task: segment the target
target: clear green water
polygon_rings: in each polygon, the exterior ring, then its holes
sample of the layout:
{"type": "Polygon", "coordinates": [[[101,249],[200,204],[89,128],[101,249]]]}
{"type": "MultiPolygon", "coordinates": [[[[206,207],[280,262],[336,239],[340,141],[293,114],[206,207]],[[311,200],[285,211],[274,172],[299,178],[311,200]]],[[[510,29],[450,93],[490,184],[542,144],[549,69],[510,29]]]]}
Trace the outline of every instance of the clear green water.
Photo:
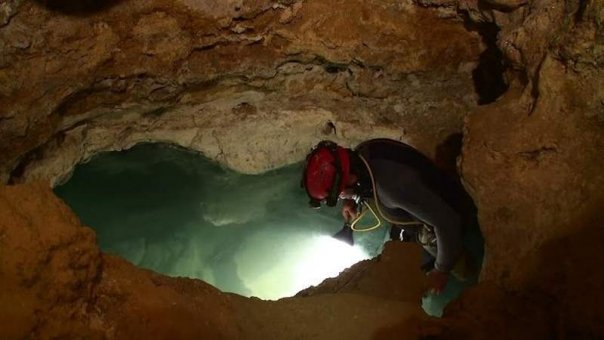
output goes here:
{"type": "Polygon", "coordinates": [[[360,260],[375,256],[379,253],[387,233],[386,227],[373,232],[355,234],[355,247],[350,247],[329,237],[341,228],[342,222],[338,209],[322,209],[318,211],[308,208],[306,194],[299,186],[302,163],[259,175],[244,175],[220,167],[199,155],[179,148],[161,144],[143,144],[126,151],[100,154],[87,163],[77,166],[72,177],[66,184],[55,188],[56,194],[68,203],[84,223],[95,230],[101,249],[106,252],[120,255],[136,265],[169,275],[199,278],[225,291],[268,299],[290,296],[302,289],[317,284],[360,260]]]}
{"type": "MultiPolygon", "coordinates": [[[[136,265],[169,275],[202,279],[224,291],[267,299],[276,299],[293,295],[304,288],[315,285],[357,262],[379,254],[389,231],[383,227],[372,232],[355,233],[355,247],[350,247],[330,237],[342,228],[340,208],[315,210],[308,208],[306,195],[300,184],[302,163],[258,175],[244,175],[220,167],[198,154],[165,144],[143,144],[126,151],[100,154],[87,163],[77,166],[71,180],[55,189],[56,194],[68,203],[85,224],[95,229],[102,251],[119,255],[136,265]]],[[[422,304],[427,313],[440,317],[445,305],[477,280],[461,282],[452,277],[442,295],[424,297],[422,304]]],[[[465,243],[479,263],[483,255],[481,234],[477,229],[466,236],[465,243]]],[[[367,220],[360,224],[371,225],[373,221],[367,220]]]]}

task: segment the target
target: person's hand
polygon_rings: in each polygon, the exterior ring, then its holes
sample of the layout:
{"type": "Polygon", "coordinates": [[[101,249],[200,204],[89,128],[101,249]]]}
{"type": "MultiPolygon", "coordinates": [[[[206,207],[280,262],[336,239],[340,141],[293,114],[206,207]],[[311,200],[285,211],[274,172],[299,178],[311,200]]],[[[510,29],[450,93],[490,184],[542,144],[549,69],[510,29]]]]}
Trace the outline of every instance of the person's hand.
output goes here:
{"type": "Polygon", "coordinates": [[[439,271],[438,269],[434,268],[427,274],[428,278],[429,292],[436,295],[440,294],[444,289],[448,281],[449,274],[445,272],[439,271]]]}
{"type": "Polygon", "coordinates": [[[346,222],[350,222],[354,220],[357,216],[358,215],[356,202],[354,200],[346,199],[343,202],[342,211],[342,215],[344,219],[346,222]]]}

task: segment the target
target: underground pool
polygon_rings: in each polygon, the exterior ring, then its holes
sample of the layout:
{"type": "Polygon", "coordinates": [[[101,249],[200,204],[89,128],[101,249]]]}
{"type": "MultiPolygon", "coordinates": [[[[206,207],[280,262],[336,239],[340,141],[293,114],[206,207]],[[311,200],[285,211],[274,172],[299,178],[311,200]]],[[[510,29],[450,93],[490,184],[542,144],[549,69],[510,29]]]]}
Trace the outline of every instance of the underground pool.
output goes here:
{"type": "Polygon", "coordinates": [[[104,252],[119,255],[138,266],[168,275],[202,279],[223,291],[267,299],[275,299],[291,296],[305,288],[319,283],[357,262],[378,255],[388,234],[386,227],[368,233],[355,233],[355,245],[351,246],[330,237],[343,227],[339,209],[314,210],[308,207],[306,193],[299,185],[303,164],[296,164],[259,175],[247,175],[223,168],[195,152],[165,144],[142,144],[125,151],[101,153],[85,163],[77,166],[68,182],[55,188],[55,193],[70,205],[84,224],[95,230],[100,247],[104,252]]]}

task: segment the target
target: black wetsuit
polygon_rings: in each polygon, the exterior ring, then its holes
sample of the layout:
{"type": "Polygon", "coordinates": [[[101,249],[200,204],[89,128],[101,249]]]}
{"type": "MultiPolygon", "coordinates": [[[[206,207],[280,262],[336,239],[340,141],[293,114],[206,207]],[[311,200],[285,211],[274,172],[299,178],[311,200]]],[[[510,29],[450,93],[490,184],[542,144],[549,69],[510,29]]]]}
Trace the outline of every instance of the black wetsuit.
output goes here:
{"type": "MultiPolygon", "coordinates": [[[[437,238],[437,250],[435,268],[448,273],[454,266],[462,250],[462,227],[466,219],[465,214],[470,208],[471,200],[459,182],[451,178],[435,166],[433,162],[421,153],[409,146],[400,142],[386,139],[377,139],[364,142],[355,149],[368,163],[374,178],[380,210],[388,217],[395,220],[409,220],[409,214],[433,228],[437,238]]],[[[366,188],[361,195],[367,200],[373,197],[368,171],[361,171],[361,187],[366,188]]],[[[355,167],[365,169],[364,163],[357,163],[355,167]]]]}

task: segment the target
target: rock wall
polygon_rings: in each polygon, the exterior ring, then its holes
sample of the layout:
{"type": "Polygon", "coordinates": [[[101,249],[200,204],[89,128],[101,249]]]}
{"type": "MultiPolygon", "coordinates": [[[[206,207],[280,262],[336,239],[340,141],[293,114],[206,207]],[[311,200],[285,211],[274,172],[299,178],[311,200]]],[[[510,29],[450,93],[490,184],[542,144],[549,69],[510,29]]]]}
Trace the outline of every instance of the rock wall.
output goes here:
{"type": "Polygon", "coordinates": [[[78,5],[56,0],[12,4],[10,22],[0,29],[3,47],[0,57],[0,139],[0,174],[3,181],[19,182],[30,179],[63,180],[75,164],[100,151],[125,149],[141,141],[171,142],[199,151],[225,165],[244,172],[258,172],[298,161],[318,139],[331,138],[351,145],[375,134],[411,142],[429,154],[450,135],[461,132],[464,115],[477,105],[472,73],[484,48],[478,33],[467,31],[458,18],[440,19],[438,11],[417,7],[410,1],[258,1],[254,2],[170,1],[120,1],[94,5],[90,1],[78,5]]]}
{"type": "Polygon", "coordinates": [[[46,183],[35,183],[25,187],[0,187],[0,317],[2,337],[10,339],[35,338],[137,338],[173,335],[177,337],[234,338],[238,331],[231,326],[235,320],[229,315],[230,308],[228,298],[212,287],[200,281],[164,278],[147,271],[138,269],[121,259],[101,254],[92,229],[82,226],[71,210],[53,194],[46,183]],[[213,315],[203,322],[197,322],[197,315],[213,315]],[[171,320],[164,320],[168,314],[171,320]]]}
{"type": "MultiPolygon", "coordinates": [[[[183,278],[172,278],[139,268],[118,257],[103,254],[99,251],[92,229],[82,226],[71,210],[53,194],[47,183],[35,182],[27,185],[0,186],[0,326],[0,336],[9,339],[36,338],[139,339],[153,338],[204,339],[342,339],[390,338],[394,334],[415,338],[419,335],[418,323],[425,318],[418,302],[422,293],[423,275],[413,263],[419,261],[420,248],[391,243],[382,258],[364,262],[362,266],[370,265],[372,274],[363,276],[366,283],[381,273],[396,273],[387,280],[373,280],[374,291],[349,289],[345,293],[283,299],[276,302],[223,293],[203,281],[183,278]],[[404,293],[386,298],[378,292],[385,292],[389,285],[395,285],[404,293]],[[408,270],[398,270],[403,264],[408,270]]],[[[348,280],[352,287],[356,280],[348,280]]]]}
{"type": "MultiPolygon", "coordinates": [[[[602,271],[597,269],[604,258],[600,245],[604,242],[602,223],[604,199],[604,34],[601,23],[604,18],[604,3],[599,1],[460,1],[447,5],[467,12],[474,20],[494,23],[500,28],[497,43],[509,67],[506,76],[512,88],[497,102],[477,109],[468,116],[465,126],[463,154],[460,163],[463,178],[478,207],[481,228],[485,236],[487,253],[481,279],[482,293],[470,293],[448,311],[450,319],[455,321],[448,331],[454,333],[463,328],[460,316],[470,311],[473,316],[465,318],[468,326],[476,321],[502,331],[518,317],[511,310],[521,311],[521,306],[530,310],[527,338],[551,338],[557,336],[576,338],[602,337],[604,317],[598,307],[604,302],[604,294],[600,288],[604,282],[602,271]],[[509,309],[505,311],[491,305],[504,303],[509,300],[509,309]]],[[[475,328],[475,338],[480,338],[480,330],[475,328]]],[[[473,335],[471,328],[464,331],[473,335]]]]}
{"type": "MultiPolygon", "coordinates": [[[[100,151],[126,148],[140,141],[167,141],[195,149],[226,165],[245,172],[256,172],[300,160],[310,145],[325,137],[350,145],[368,137],[389,137],[409,142],[433,157],[439,144],[452,134],[464,131],[463,152],[459,165],[464,183],[475,200],[487,248],[481,283],[450,306],[441,320],[426,323],[412,315],[413,307],[375,294],[387,273],[399,273],[397,266],[372,269],[395,260],[361,264],[334,281],[302,294],[312,296],[271,303],[226,296],[197,281],[170,279],[131,267],[121,260],[99,254],[90,231],[71,228],[73,216],[54,202],[45,185],[3,188],[2,218],[2,306],[24,301],[15,311],[0,310],[1,320],[10,320],[9,336],[64,335],[127,337],[140,328],[139,316],[149,324],[175,312],[164,304],[178,298],[177,309],[185,323],[166,323],[170,330],[191,331],[182,337],[268,338],[328,336],[332,337],[391,338],[404,332],[441,338],[485,339],[595,338],[604,336],[604,318],[598,307],[604,303],[602,262],[604,185],[604,77],[602,73],[604,5],[601,0],[506,0],[322,1],[116,1],[70,4],[66,1],[11,1],[0,3],[0,179],[17,183],[37,178],[61,182],[76,163],[100,151]],[[220,318],[195,323],[190,314],[201,315],[196,302],[186,298],[197,294],[211,301],[220,318]],[[265,320],[288,313],[299,318],[269,327],[265,320]],[[148,297],[160,289],[158,300],[145,301],[136,291],[140,285],[148,297]],[[50,216],[58,211],[63,217],[51,223],[33,216],[50,216]],[[364,320],[376,327],[367,332],[357,320],[364,320]],[[333,326],[358,316],[346,329],[333,326]],[[64,232],[50,233],[48,224],[64,232]],[[231,321],[243,328],[232,329],[231,321]]],[[[397,261],[410,256],[392,250],[397,261]]]]}

